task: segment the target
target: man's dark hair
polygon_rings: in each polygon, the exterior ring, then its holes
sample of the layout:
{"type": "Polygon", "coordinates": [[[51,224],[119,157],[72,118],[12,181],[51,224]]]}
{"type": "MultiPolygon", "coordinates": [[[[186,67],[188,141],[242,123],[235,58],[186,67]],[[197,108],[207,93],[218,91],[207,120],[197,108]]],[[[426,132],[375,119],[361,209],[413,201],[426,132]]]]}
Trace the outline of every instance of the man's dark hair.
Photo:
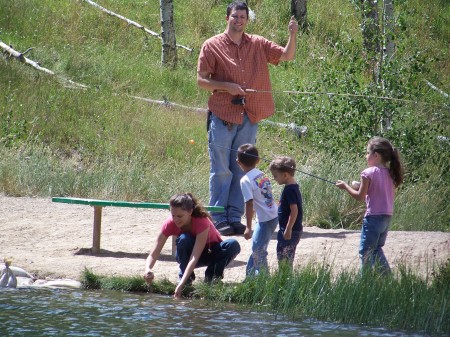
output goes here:
{"type": "Polygon", "coordinates": [[[230,15],[232,10],[245,10],[247,14],[247,19],[249,15],[249,10],[247,5],[246,2],[242,1],[234,1],[228,5],[227,8],[227,17],[231,16],[230,15]]]}
{"type": "Polygon", "coordinates": [[[251,144],[243,144],[238,148],[237,157],[239,162],[248,167],[255,167],[259,159],[259,155],[256,146],[255,146],[251,144]]]}

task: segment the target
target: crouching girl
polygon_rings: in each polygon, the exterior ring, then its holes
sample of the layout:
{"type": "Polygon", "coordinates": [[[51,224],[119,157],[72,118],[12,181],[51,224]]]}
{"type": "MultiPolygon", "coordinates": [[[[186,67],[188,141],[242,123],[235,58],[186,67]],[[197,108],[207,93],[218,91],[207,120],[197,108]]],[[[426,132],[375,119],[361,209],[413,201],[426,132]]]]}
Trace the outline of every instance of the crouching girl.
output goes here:
{"type": "Polygon", "coordinates": [[[176,236],[176,259],[179,265],[179,282],[175,290],[174,298],[181,298],[183,286],[195,280],[194,268],[207,266],[205,273],[205,282],[210,282],[214,280],[223,278],[223,274],[225,267],[240,253],[240,246],[236,239],[228,239],[224,241],[215,227],[212,222],[209,214],[206,210],[192,194],[188,193],[173,195],[169,202],[171,214],[163,224],[157,239],[155,246],[147,258],[146,263],[144,278],[147,284],[151,284],[154,278],[153,268],[167,239],[172,235],[176,236]]]}

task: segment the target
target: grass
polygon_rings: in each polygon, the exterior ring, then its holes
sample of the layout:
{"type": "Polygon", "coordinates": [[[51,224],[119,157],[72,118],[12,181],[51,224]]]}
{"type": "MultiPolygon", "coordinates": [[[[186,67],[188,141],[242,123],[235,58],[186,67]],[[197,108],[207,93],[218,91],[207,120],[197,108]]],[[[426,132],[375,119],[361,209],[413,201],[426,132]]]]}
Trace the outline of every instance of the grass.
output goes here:
{"type": "MultiPolygon", "coordinates": [[[[119,276],[109,277],[111,276],[97,275],[86,268],[81,276],[81,281],[83,289],[98,290],[110,290],[136,292],[148,292],[165,295],[173,295],[176,287],[173,283],[166,279],[154,282],[149,287],[141,276],[130,276],[132,277],[119,276]]],[[[183,296],[190,296],[192,293],[192,287],[186,286],[183,291],[183,296]]]]}
{"type": "MultiPolygon", "coordinates": [[[[174,71],[161,67],[161,45],[159,41],[81,1],[23,0],[0,0],[0,40],[20,51],[34,47],[26,56],[63,77],[88,86],[87,90],[67,89],[60,81],[2,55],[0,61],[0,193],[12,196],[65,196],[166,202],[174,192],[191,191],[206,203],[208,199],[209,164],[204,114],[155,106],[130,98],[131,95],[205,108],[209,93],[196,86],[196,67],[199,48],[205,39],[224,30],[226,1],[192,0],[187,4],[175,3],[175,25],[178,43],[193,48],[193,53],[178,49],[179,64],[174,71]]],[[[276,113],[270,120],[308,126],[307,137],[299,138],[285,129],[261,124],[257,144],[262,157],[270,159],[277,155],[289,155],[296,159],[304,206],[304,223],[325,228],[359,228],[364,207],[330,184],[305,175],[300,170],[331,180],[357,180],[365,165],[364,152],[367,139],[378,132],[380,112],[388,110],[393,113],[394,127],[385,134],[401,149],[407,169],[406,182],[397,192],[392,230],[450,231],[448,139],[449,132],[447,99],[427,85],[428,80],[446,93],[450,93],[450,68],[448,42],[450,38],[450,14],[447,0],[431,0],[425,5],[419,0],[396,1],[395,57],[384,71],[386,90],[382,92],[371,83],[371,75],[363,56],[358,2],[353,0],[308,1],[308,30],[299,34],[296,60],[270,69],[273,89],[384,95],[436,104],[432,107],[419,104],[393,104],[377,100],[340,98],[329,96],[275,94],[276,113]]],[[[187,290],[194,295],[212,300],[230,301],[290,314],[293,318],[308,317],[350,323],[381,325],[397,329],[409,329],[438,335],[449,333],[449,263],[422,280],[406,269],[387,279],[372,274],[361,276],[344,272],[336,275],[326,266],[310,266],[292,274],[286,271],[260,277],[244,284],[220,284],[187,290]]],[[[249,32],[260,34],[281,44],[286,43],[289,1],[248,1],[258,19],[247,27],[249,32]]],[[[159,32],[159,3],[154,1],[98,0],[99,4],[159,32]]],[[[117,278],[101,277],[85,271],[85,287],[134,291],[153,291],[170,295],[176,287],[167,280],[147,288],[141,278],[117,278]]],[[[275,199],[280,195],[281,186],[274,185],[275,199]]],[[[269,174],[267,161],[259,167],[269,174]]]]}
{"type": "MultiPolygon", "coordinates": [[[[326,321],[374,326],[382,326],[392,330],[405,330],[439,336],[448,334],[450,330],[450,260],[440,266],[436,266],[428,279],[423,279],[407,268],[400,267],[395,275],[385,276],[373,271],[361,274],[344,270],[336,273],[329,265],[310,264],[300,269],[292,271],[288,268],[282,268],[271,274],[261,274],[243,283],[216,283],[212,285],[197,283],[184,290],[184,296],[205,299],[210,305],[219,306],[224,303],[232,302],[257,310],[270,311],[287,315],[290,319],[297,320],[311,318],[326,321]]],[[[104,289],[124,291],[140,291],[170,295],[174,293],[175,285],[166,280],[153,283],[151,287],[146,285],[142,277],[110,277],[97,275],[86,269],[82,276],[82,284],[87,289],[104,289]]]]}
{"type": "MultiPolygon", "coordinates": [[[[49,1],[0,0],[0,39],[20,51],[33,47],[27,56],[61,76],[89,86],[87,90],[68,89],[55,79],[11,59],[0,58],[0,157],[0,193],[15,196],[69,196],[166,202],[173,193],[191,191],[207,203],[209,166],[204,115],[179,109],[168,109],[132,99],[130,95],[170,101],[194,107],[206,107],[208,92],[198,89],[195,79],[198,51],[205,38],[224,30],[225,1],[191,1],[189,6],[175,5],[175,22],[178,43],[194,48],[193,54],[179,48],[179,65],[174,71],[160,67],[161,42],[81,1],[59,2],[49,1]],[[189,145],[188,139],[195,139],[195,145],[189,145]]],[[[373,133],[373,120],[369,117],[385,106],[373,101],[336,98],[325,96],[275,94],[276,113],[270,120],[308,126],[306,138],[298,138],[287,130],[261,125],[257,144],[263,156],[270,159],[277,155],[289,155],[296,158],[299,170],[312,173],[329,180],[356,180],[365,164],[363,153],[367,139],[373,133]]],[[[274,90],[298,90],[370,93],[370,77],[363,59],[359,24],[360,16],[353,1],[334,0],[330,2],[312,2],[308,4],[309,29],[299,35],[296,60],[270,69],[274,90]]],[[[437,135],[448,136],[447,110],[408,104],[390,107],[396,112],[395,128],[390,134],[401,149],[408,169],[406,183],[397,193],[393,230],[449,231],[448,184],[448,142],[433,142],[437,135]]],[[[426,9],[419,1],[397,2],[397,64],[389,75],[397,85],[388,94],[440,104],[448,102],[424,83],[428,80],[449,93],[448,8],[443,1],[428,2],[426,9]]],[[[305,202],[305,223],[326,228],[340,227],[353,229],[359,227],[364,207],[330,185],[298,172],[298,177],[305,202]]],[[[284,44],[287,36],[286,26],[289,16],[289,2],[249,1],[258,18],[248,26],[249,32],[257,33],[284,44]]],[[[155,31],[159,31],[159,3],[103,0],[98,3],[155,31]]],[[[279,195],[281,187],[275,185],[275,197],[279,195]]],[[[268,173],[266,162],[260,167],[268,173]]]]}

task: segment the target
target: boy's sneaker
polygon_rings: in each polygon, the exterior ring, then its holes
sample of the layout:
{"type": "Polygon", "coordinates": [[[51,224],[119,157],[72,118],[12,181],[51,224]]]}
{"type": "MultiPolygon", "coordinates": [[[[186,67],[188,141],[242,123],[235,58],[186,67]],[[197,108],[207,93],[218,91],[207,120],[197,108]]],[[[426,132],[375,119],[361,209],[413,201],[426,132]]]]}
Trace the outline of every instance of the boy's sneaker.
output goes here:
{"type": "Polygon", "coordinates": [[[218,230],[221,235],[225,236],[229,236],[234,234],[234,229],[225,221],[224,221],[215,225],[216,229],[218,230]]]}
{"type": "Polygon", "coordinates": [[[235,233],[233,234],[240,235],[244,234],[246,227],[246,226],[239,222],[234,222],[229,224],[232,228],[234,232],[235,233]]]}

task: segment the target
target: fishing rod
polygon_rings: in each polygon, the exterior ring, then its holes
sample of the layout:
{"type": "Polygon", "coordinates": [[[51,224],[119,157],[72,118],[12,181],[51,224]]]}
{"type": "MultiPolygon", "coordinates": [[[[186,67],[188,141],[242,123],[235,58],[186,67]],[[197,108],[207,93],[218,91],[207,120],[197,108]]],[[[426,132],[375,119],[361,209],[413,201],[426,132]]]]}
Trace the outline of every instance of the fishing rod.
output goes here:
{"type": "MultiPolygon", "coordinates": [[[[285,167],[309,176],[323,181],[329,183],[333,185],[336,185],[336,183],[327,179],[318,176],[307,172],[302,171],[298,169],[285,165],[282,166],[285,167]]],[[[209,145],[226,149],[232,151],[237,152],[239,151],[225,146],[219,145],[215,143],[209,143],[209,145]]],[[[266,162],[271,162],[271,160],[263,157],[258,156],[248,153],[244,152],[246,155],[258,158],[266,162]]],[[[191,139],[189,142],[192,144],[195,142],[191,139]]]]}
{"type": "MultiPolygon", "coordinates": [[[[333,96],[350,97],[354,97],[374,99],[389,100],[394,101],[411,103],[420,104],[450,109],[450,106],[423,102],[406,99],[396,98],[384,96],[367,95],[359,94],[344,93],[324,92],[299,91],[285,90],[259,90],[255,89],[245,88],[244,91],[248,93],[267,93],[280,94],[303,95],[322,95],[333,96]]],[[[245,96],[238,96],[232,99],[232,103],[236,105],[245,105],[245,96]]],[[[227,92],[221,90],[217,92],[227,92]]]]}

